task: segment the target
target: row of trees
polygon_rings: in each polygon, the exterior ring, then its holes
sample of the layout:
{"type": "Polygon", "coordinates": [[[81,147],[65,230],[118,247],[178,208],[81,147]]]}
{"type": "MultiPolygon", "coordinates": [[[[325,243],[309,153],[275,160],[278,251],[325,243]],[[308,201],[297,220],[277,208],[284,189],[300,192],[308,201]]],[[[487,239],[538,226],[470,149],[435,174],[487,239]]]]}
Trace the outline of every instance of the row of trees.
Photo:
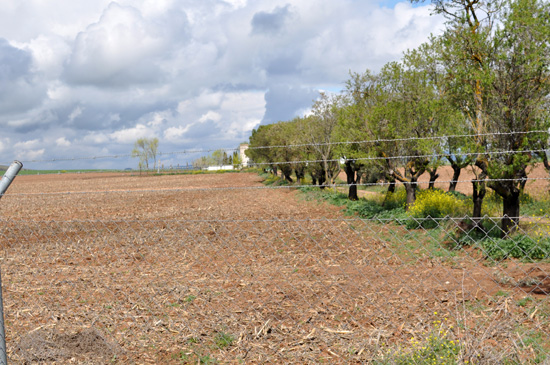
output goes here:
{"type": "Polygon", "coordinates": [[[242,164],[240,156],[239,151],[235,150],[232,154],[228,154],[224,149],[220,149],[214,151],[207,156],[203,156],[193,161],[193,167],[200,169],[212,166],[226,166],[231,165],[236,168],[242,164]]]}
{"type": "Polygon", "coordinates": [[[248,154],[255,163],[268,163],[274,171],[281,170],[283,176],[290,182],[292,170],[300,180],[308,169],[314,181],[321,184],[333,182],[340,169],[340,159],[350,185],[349,199],[357,199],[356,185],[365,180],[384,179],[389,182],[388,193],[394,192],[396,182],[404,183],[407,194],[407,209],[415,202],[418,177],[429,172],[431,187],[438,177],[437,170],[443,163],[450,164],[455,174],[448,190],[454,190],[461,171],[468,166],[475,166],[476,177],[473,183],[474,217],[481,217],[482,202],[488,186],[503,198],[503,231],[508,232],[516,226],[520,205],[520,193],[525,185],[528,167],[536,161],[542,161],[550,172],[550,167],[545,151],[548,147],[548,132],[550,125],[550,4],[541,0],[433,0],[436,11],[447,16],[447,28],[443,35],[431,38],[417,49],[406,52],[400,61],[387,63],[379,72],[351,73],[343,93],[339,95],[322,95],[314,102],[310,116],[260,127],[252,132],[248,154]],[[372,141],[368,143],[349,143],[359,141],[372,141]]]}

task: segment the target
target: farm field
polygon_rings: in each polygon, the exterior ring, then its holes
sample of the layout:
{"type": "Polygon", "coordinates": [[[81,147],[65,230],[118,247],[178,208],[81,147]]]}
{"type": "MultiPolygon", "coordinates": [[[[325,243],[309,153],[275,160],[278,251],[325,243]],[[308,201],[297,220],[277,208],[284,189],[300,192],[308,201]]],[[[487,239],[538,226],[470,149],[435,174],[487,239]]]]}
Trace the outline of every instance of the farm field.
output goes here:
{"type": "Polygon", "coordinates": [[[534,362],[548,357],[550,330],[549,276],[550,266],[547,262],[525,263],[512,259],[491,264],[475,250],[452,251],[444,246],[446,231],[442,230],[428,236],[424,230],[409,230],[394,223],[366,220],[344,216],[338,207],[306,200],[294,188],[267,189],[255,173],[189,175],[140,176],[124,173],[19,176],[0,202],[0,226],[1,262],[7,346],[10,362],[103,363],[210,363],[216,362],[287,363],[337,363],[389,361],[417,354],[417,344],[427,345],[434,334],[458,360],[489,364],[507,359],[522,362],[534,362]]]}

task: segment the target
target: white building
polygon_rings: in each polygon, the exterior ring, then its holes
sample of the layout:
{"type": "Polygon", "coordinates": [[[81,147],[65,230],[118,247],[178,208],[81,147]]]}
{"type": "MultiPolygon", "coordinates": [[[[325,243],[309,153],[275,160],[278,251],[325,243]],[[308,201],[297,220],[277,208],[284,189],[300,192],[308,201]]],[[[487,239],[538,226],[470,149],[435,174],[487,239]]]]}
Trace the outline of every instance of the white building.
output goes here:
{"type": "Polygon", "coordinates": [[[245,152],[249,147],[250,146],[246,143],[241,143],[239,146],[239,150],[240,158],[242,162],[242,167],[247,167],[248,165],[249,160],[248,156],[246,156],[245,152]]]}

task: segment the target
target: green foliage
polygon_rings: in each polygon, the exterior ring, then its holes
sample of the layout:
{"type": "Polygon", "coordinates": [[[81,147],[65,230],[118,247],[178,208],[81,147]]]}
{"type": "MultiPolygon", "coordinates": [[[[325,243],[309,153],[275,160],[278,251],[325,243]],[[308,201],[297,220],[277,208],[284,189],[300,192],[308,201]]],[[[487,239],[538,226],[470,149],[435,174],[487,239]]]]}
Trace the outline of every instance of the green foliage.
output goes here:
{"type": "Polygon", "coordinates": [[[499,261],[508,258],[514,258],[521,259],[525,261],[533,261],[542,260],[550,258],[550,237],[535,239],[527,235],[524,234],[505,239],[501,238],[485,239],[478,242],[478,244],[486,256],[496,261],[499,261]]]}
{"type": "Polygon", "coordinates": [[[232,345],[235,339],[234,336],[224,332],[218,332],[214,339],[215,344],[219,349],[223,349],[232,345]]]}
{"type": "Polygon", "coordinates": [[[140,170],[143,169],[149,170],[150,168],[155,169],[157,165],[158,146],[159,142],[158,138],[140,138],[134,143],[134,148],[131,153],[131,156],[135,158],[139,158],[139,163],[138,165],[140,170]],[[150,162],[153,162],[152,166],[151,167],[150,162]]]}
{"type": "Polygon", "coordinates": [[[394,193],[390,193],[386,194],[384,202],[384,207],[388,210],[400,208],[404,208],[405,207],[406,199],[406,191],[403,189],[397,189],[394,193]]]}
{"type": "Polygon", "coordinates": [[[383,204],[377,200],[361,198],[357,201],[350,201],[344,193],[327,188],[322,190],[314,187],[301,187],[299,190],[305,195],[306,199],[312,199],[327,202],[333,205],[344,207],[344,213],[347,215],[356,215],[362,218],[369,219],[375,218],[378,219],[391,219],[406,220],[407,216],[404,209],[404,199],[401,192],[396,192],[394,200],[389,204],[383,204]]]}

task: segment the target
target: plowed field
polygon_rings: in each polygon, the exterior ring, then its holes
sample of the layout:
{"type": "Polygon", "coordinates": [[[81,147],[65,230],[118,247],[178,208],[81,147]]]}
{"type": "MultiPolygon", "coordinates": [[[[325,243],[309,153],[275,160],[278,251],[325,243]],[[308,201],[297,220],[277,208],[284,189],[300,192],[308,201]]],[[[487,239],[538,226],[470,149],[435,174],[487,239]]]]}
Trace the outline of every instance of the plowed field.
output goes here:
{"type": "MultiPolygon", "coordinates": [[[[548,303],[544,281],[550,268],[546,263],[526,264],[509,260],[503,265],[489,265],[475,250],[452,253],[434,246],[421,230],[412,232],[392,222],[374,222],[343,216],[338,207],[306,200],[293,189],[265,189],[257,175],[245,173],[149,176],[86,173],[18,177],[0,202],[1,261],[8,354],[13,363],[51,362],[60,363],[200,363],[224,362],[275,363],[341,363],[366,362],[407,351],[413,337],[423,342],[433,330],[444,329],[450,339],[463,341],[460,358],[497,361],[507,354],[528,362],[538,353],[531,348],[516,347],[519,328],[548,336],[548,303]],[[515,304],[526,295],[533,299],[524,307],[515,304]]],[[[445,232],[435,241],[445,242],[445,232]]]]}

